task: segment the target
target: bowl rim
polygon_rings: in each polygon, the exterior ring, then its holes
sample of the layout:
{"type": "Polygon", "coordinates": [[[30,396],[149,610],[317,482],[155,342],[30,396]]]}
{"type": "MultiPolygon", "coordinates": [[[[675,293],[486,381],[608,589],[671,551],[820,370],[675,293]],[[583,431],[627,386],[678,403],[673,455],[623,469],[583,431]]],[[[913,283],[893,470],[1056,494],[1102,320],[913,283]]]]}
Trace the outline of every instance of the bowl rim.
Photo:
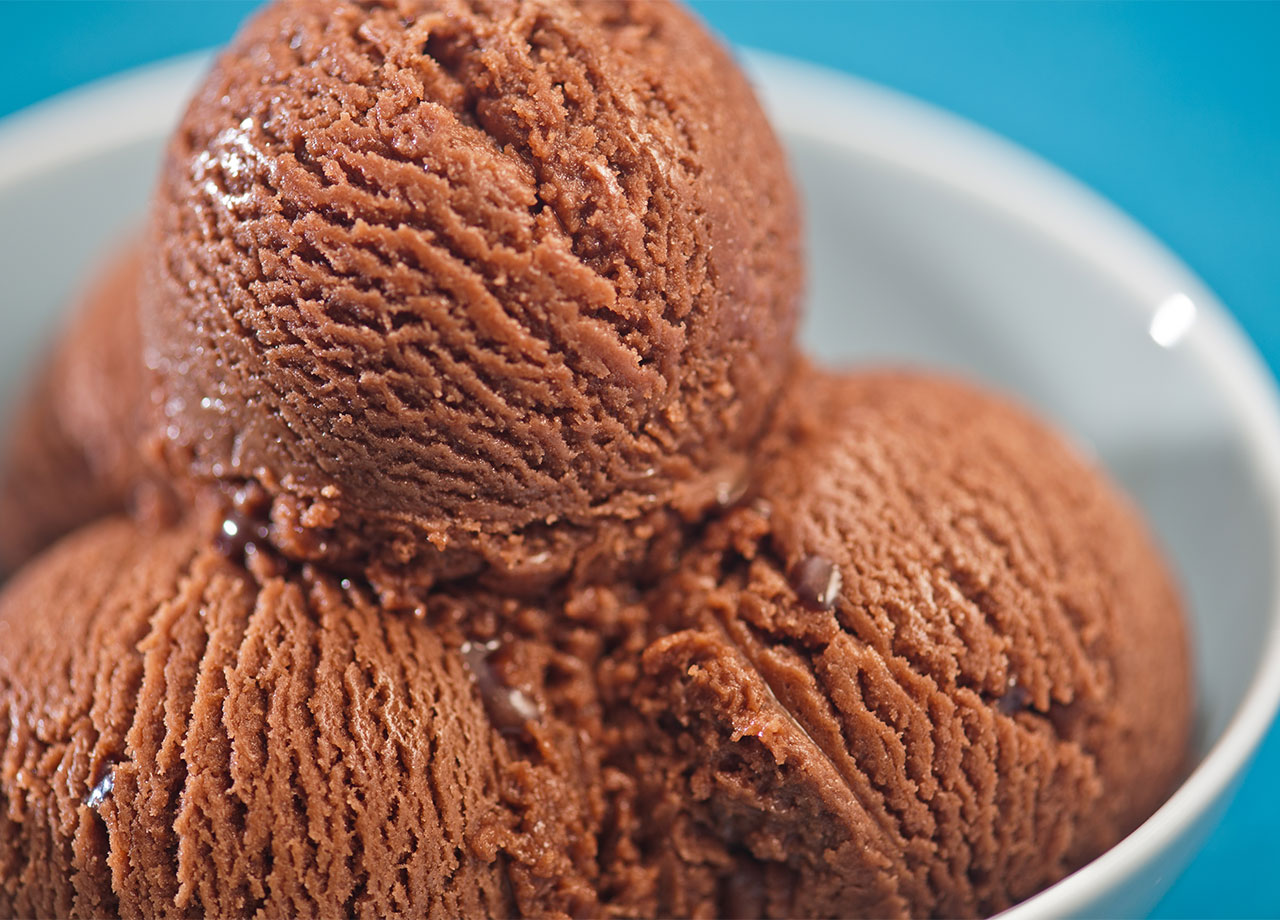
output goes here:
{"type": "MultiPolygon", "coordinates": [[[[1280,537],[1280,407],[1275,382],[1250,341],[1211,291],[1146,230],[1085,185],[1030,152],[958,116],[897,91],[820,66],[757,51],[744,51],[744,60],[780,133],[839,147],[920,176],[967,197],[1068,249],[1131,293],[1134,304],[1147,304],[1146,321],[1173,298],[1190,299],[1194,321],[1176,344],[1199,362],[1232,408],[1258,479],[1271,532],[1280,537]]],[[[0,187],[21,183],[28,177],[168,132],[212,57],[207,51],[161,61],[74,88],[0,119],[0,187]]],[[[1153,861],[1207,813],[1249,762],[1280,708],[1280,567],[1272,571],[1268,633],[1256,673],[1223,733],[1166,803],[1134,832],[1086,866],[1002,914],[1009,920],[1073,914],[1153,861]]]]}

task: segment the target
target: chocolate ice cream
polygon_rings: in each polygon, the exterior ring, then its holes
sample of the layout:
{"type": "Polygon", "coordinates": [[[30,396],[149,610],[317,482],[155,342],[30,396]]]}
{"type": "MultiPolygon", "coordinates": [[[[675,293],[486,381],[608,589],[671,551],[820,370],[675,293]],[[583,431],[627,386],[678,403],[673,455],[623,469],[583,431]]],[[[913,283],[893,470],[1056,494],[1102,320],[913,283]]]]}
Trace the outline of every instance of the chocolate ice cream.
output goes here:
{"type": "Polygon", "coordinates": [[[789,367],[802,276],[797,203],[779,147],[744,78],[727,54],[685,10],[665,2],[408,0],[376,6],[339,0],[279,0],[247,25],[207,78],[173,137],[154,207],[143,329],[149,357],[165,388],[167,455],[172,476],[196,485],[257,483],[271,498],[272,540],[290,558],[325,561],[397,588],[477,573],[506,590],[531,590],[576,570],[606,578],[641,559],[651,538],[738,494],[747,462],[789,367]]]}
{"type": "Polygon", "coordinates": [[[1023,412],[961,384],[896,373],[845,377],[807,374],[787,396],[744,503],[710,523],[683,565],[638,604],[636,587],[565,589],[532,602],[464,586],[427,593],[416,616],[389,614],[360,584],[281,561],[253,528],[210,535],[208,523],[154,536],[113,520],[63,542],[7,588],[0,607],[0,914],[306,915],[969,916],[999,911],[1097,855],[1149,814],[1175,782],[1187,742],[1190,685],[1182,611],[1164,567],[1132,510],[1099,473],[1023,412]]]}
{"type": "Polygon", "coordinates": [[[658,914],[710,916],[967,916],[993,913],[1029,895],[1105,850],[1149,815],[1174,787],[1187,748],[1191,697],[1187,642],[1180,602],[1160,557],[1132,508],[1097,471],[1026,414],[963,384],[905,374],[809,377],[785,401],[750,503],[713,525],[653,610],[656,638],[644,652],[636,689],[616,710],[639,783],[658,914]]]}
{"type": "Polygon", "coordinates": [[[822,374],[795,357],[792,336],[802,279],[797,205],[782,155],[741,73],[688,12],[658,0],[276,0],[257,15],[215,65],[170,141],[146,242],[99,282],[24,410],[0,487],[0,565],[18,562],[67,530],[173,490],[174,526],[147,512],[99,521],[48,549],[0,592],[0,916],[972,916],[999,911],[1098,855],[1149,815],[1175,784],[1187,746],[1191,693],[1186,632],[1175,587],[1136,513],[1101,473],[1025,412],[961,383],[905,373],[822,374]]]}
{"type": "Polygon", "coordinates": [[[597,646],[628,610],[613,594],[595,588],[552,610],[479,595],[435,595],[422,617],[388,615],[358,587],[312,571],[271,576],[266,558],[248,556],[254,575],[242,567],[244,543],[214,549],[196,528],[148,535],[126,521],[112,519],[62,542],[9,585],[0,603],[0,916],[432,916],[590,915],[600,913],[597,832],[612,793],[594,750],[601,716],[588,666],[597,646]]]}
{"type": "Polygon", "coordinates": [[[4,436],[0,467],[0,573],[13,570],[58,537],[105,514],[124,510],[130,503],[142,478],[138,445],[148,399],[140,350],[137,302],[144,251],[139,241],[131,241],[128,247],[113,255],[92,279],[71,315],[71,320],[44,367],[20,403],[16,419],[4,436]]]}

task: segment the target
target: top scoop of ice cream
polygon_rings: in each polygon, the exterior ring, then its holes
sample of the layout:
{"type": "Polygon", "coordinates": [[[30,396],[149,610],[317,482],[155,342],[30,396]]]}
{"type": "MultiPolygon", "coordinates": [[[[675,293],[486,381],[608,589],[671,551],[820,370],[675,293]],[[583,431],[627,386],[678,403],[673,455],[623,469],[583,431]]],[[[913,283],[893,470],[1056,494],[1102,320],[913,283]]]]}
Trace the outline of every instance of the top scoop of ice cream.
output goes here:
{"type": "Polygon", "coordinates": [[[503,585],[546,581],[581,566],[616,569],[677,516],[694,517],[735,490],[788,368],[802,275],[796,199],[782,154],[746,81],[724,50],[683,9],[664,2],[412,0],[376,5],[330,0],[283,0],[253,19],[206,79],[171,142],[154,208],[152,265],[143,314],[148,358],[168,396],[161,425],[173,474],[200,483],[257,484],[269,498],[275,544],[289,556],[405,571],[425,580],[484,572],[503,585]]]}
{"type": "Polygon", "coordinates": [[[967,916],[997,912],[1100,854],[1154,810],[1175,784],[1186,752],[1191,704],[1188,650],[1180,602],[1159,554],[1132,508],[1101,475],[1034,419],[980,391],[948,381],[903,374],[810,376],[786,398],[751,501],[714,525],[653,606],[655,639],[643,656],[643,678],[614,721],[637,742],[626,758],[640,780],[649,852],[657,854],[659,913],[747,916],[967,916]]]}

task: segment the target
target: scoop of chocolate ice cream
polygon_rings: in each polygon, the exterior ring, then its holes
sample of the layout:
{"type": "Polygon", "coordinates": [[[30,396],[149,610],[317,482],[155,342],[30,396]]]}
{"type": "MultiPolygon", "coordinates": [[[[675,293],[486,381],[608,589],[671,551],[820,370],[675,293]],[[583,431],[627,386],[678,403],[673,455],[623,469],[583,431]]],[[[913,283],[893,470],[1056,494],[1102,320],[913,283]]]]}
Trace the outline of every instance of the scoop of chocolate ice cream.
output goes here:
{"type": "Polygon", "coordinates": [[[14,423],[4,434],[3,454],[0,458],[0,573],[13,570],[57,538],[94,519],[123,510],[135,497],[140,482],[144,481],[138,444],[150,398],[141,357],[137,308],[143,250],[137,240],[111,257],[91,279],[51,355],[20,403],[14,423]]]}
{"type": "Polygon", "coordinates": [[[420,617],[387,615],[360,588],[310,571],[276,575],[242,542],[209,549],[206,535],[191,528],[150,535],[124,520],[110,520],[65,540],[26,569],[0,598],[0,916],[435,916],[598,915],[598,829],[614,791],[593,747],[600,720],[589,663],[627,608],[610,592],[595,588],[552,610],[479,595],[436,595],[420,617]]]}
{"type": "Polygon", "coordinates": [[[636,690],[617,710],[634,759],[658,913],[735,916],[966,916],[993,913],[1038,890],[1108,848],[1150,814],[1171,790],[1182,767],[1188,740],[1191,686],[1183,611],[1164,564],[1134,510],[1103,475],[1027,414],[963,384],[906,374],[880,373],[857,376],[810,375],[786,399],[749,503],[713,526],[653,611],[656,637],[645,651],[636,690]]]}
{"type": "Polygon", "coordinates": [[[541,585],[574,569],[608,575],[641,558],[651,537],[735,494],[790,362],[802,268],[796,198],[778,145],[741,72],[689,13],[664,1],[570,3],[563,0],[411,0],[375,5],[335,0],[278,0],[248,24],[206,79],[172,140],[155,202],[143,328],[149,356],[167,391],[162,421],[171,473],[196,485],[259,486],[271,500],[272,540],[289,557],[360,567],[383,585],[479,574],[508,589],[541,585]]]}

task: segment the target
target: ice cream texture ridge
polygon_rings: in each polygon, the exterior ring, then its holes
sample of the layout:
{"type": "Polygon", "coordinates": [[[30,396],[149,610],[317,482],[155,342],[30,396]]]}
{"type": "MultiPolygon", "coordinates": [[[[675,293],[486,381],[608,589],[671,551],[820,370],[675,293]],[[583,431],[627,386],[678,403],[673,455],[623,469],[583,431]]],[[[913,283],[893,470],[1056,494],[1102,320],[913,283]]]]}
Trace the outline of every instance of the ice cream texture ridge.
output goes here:
{"type": "Polygon", "coordinates": [[[1143,822],[1176,787],[1188,750],[1194,691],[1186,621],[1176,582],[1138,511],[1101,470],[1013,400],[929,371],[815,367],[793,341],[805,289],[800,205],[782,148],[734,59],[689,11],[665,0],[274,0],[253,16],[212,66],[169,139],[144,229],[95,270],[19,404],[0,451],[0,767],[0,917],[981,917],[1018,903],[1094,859],[1143,822]]]}

